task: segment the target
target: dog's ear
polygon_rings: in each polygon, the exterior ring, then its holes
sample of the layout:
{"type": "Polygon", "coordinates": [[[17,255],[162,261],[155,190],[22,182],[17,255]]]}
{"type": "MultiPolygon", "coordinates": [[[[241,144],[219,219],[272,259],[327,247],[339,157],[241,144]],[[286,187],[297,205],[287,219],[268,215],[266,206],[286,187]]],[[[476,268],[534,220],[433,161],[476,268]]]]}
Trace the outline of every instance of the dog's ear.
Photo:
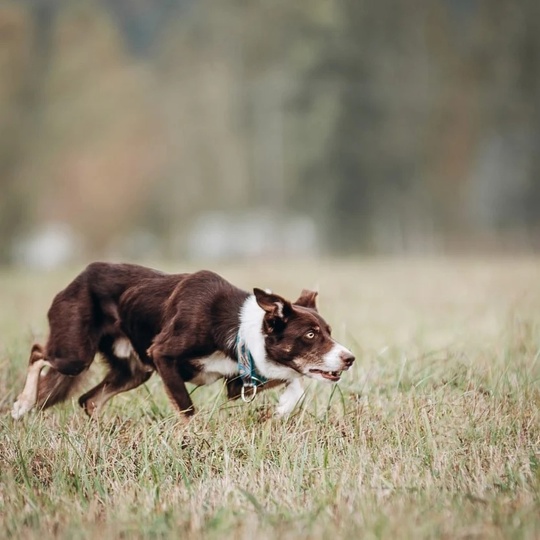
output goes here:
{"type": "Polygon", "coordinates": [[[300,296],[294,303],[296,305],[312,309],[317,311],[316,300],[317,295],[318,297],[318,291],[312,291],[305,289],[303,289],[300,296]]]}
{"type": "Polygon", "coordinates": [[[258,305],[266,312],[265,316],[266,330],[270,332],[284,326],[287,322],[292,312],[292,307],[291,303],[280,296],[254,287],[253,291],[258,305]]]}

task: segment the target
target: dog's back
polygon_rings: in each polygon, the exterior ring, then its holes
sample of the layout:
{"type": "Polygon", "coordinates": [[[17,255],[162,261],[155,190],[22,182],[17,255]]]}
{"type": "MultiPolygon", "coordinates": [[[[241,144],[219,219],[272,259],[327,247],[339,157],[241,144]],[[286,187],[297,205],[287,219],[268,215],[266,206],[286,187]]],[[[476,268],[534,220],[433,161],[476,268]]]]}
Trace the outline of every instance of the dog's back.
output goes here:
{"type": "Polygon", "coordinates": [[[143,363],[150,363],[147,353],[147,349],[151,344],[153,339],[160,331],[167,303],[176,288],[189,274],[180,274],[162,275],[159,279],[151,278],[141,280],[127,289],[121,297],[118,306],[118,311],[120,318],[122,331],[129,339],[139,357],[143,363]]]}

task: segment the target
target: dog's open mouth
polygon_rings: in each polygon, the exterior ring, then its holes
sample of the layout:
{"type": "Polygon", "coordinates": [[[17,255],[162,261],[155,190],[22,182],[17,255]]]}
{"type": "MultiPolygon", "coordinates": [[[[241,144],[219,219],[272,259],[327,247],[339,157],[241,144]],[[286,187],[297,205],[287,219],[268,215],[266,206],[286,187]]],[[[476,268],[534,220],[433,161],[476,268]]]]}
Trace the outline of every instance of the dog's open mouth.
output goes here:
{"type": "Polygon", "coordinates": [[[339,381],[342,373],[342,371],[325,371],[318,369],[309,369],[310,373],[319,374],[326,379],[330,380],[331,381],[339,381]]]}

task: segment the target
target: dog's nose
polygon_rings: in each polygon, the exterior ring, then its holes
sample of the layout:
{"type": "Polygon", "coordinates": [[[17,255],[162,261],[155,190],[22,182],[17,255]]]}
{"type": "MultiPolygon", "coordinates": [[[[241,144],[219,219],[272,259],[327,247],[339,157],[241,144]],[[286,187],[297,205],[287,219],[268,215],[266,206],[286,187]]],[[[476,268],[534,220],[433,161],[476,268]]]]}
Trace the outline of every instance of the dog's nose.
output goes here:
{"type": "Polygon", "coordinates": [[[349,351],[343,351],[340,356],[341,356],[341,360],[348,366],[351,366],[355,360],[355,356],[349,351]]]}

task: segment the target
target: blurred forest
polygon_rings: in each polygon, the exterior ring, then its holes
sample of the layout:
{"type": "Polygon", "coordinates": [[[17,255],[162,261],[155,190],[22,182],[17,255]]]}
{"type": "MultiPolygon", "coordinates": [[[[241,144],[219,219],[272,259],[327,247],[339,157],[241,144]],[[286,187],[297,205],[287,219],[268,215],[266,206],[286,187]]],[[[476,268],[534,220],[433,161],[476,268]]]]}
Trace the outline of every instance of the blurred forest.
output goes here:
{"type": "Polygon", "coordinates": [[[0,263],[59,261],[110,256],[179,258],[275,254],[440,253],[451,251],[538,250],[540,243],[540,6],[539,0],[313,0],[309,2],[234,0],[19,0],[0,2],[0,263]]]}

